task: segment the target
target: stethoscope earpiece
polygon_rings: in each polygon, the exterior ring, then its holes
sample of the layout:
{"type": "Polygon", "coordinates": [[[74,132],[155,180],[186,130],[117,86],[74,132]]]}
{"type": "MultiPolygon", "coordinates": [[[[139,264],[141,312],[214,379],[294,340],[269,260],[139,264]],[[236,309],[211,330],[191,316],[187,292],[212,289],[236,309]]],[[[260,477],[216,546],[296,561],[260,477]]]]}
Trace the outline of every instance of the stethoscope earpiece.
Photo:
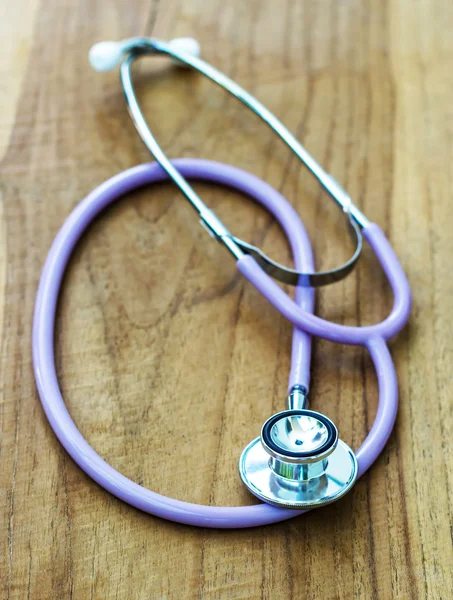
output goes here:
{"type": "MultiPolygon", "coordinates": [[[[148,38],[130,38],[122,41],[101,41],[92,46],[88,56],[90,64],[95,71],[106,72],[112,70],[118,66],[126,53],[136,48],[138,50],[145,47],[149,50],[148,38]]],[[[168,42],[167,46],[176,53],[182,53],[197,58],[200,56],[200,46],[197,40],[188,37],[184,38],[176,38],[168,42]]],[[[185,68],[187,65],[176,58],[172,58],[173,63],[178,66],[185,68]]]]}
{"type": "Polygon", "coordinates": [[[108,41],[102,41],[92,46],[88,56],[90,64],[95,71],[106,72],[111,70],[118,66],[124,54],[125,50],[124,44],[122,42],[108,41]]]}
{"type": "Polygon", "coordinates": [[[357,461],[353,452],[343,441],[338,439],[338,432],[332,421],[322,414],[306,409],[292,409],[275,414],[264,423],[260,437],[252,441],[244,450],[239,461],[239,472],[242,480],[251,493],[269,504],[301,510],[315,508],[332,502],[343,496],[352,486],[357,478],[358,468],[357,461]]]}

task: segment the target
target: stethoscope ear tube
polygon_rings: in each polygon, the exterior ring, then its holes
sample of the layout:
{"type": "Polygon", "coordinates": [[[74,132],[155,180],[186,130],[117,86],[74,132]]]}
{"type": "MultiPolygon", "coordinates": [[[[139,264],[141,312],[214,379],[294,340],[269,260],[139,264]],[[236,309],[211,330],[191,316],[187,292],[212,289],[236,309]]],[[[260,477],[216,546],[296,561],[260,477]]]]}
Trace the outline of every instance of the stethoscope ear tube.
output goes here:
{"type": "Polygon", "coordinates": [[[362,248],[362,237],[360,228],[367,225],[368,221],[337,182],[324,170],[274,115],[252,96],[225,75],[193,54],[184,52],[171,43],[165,43],[158,40],[144,38],[133,41],[126,40],[122,45],[128,50],[121,64],[120,75],[126,101],[131,118],[143,142],[198,214],[202,225],[238,259],[246,255],[253,256],[265,272],[278,281],[300,287],[318,287],[337,282],[345,278],[354,268],[360,256],[362,248]],[[193,68],[201,73],[237,98],[263,120],[290,148],[343,210],[350,234],[355,243],[355,250],[352,256],[345,264],[326,272],[306,271],[285,267],[270,258],[258,248],[234,236],[213,212],[205,204],[193,188],[167,157],[149,127],[136,96],[131,73],[132,63],[145,53],[153,54],[163,53],[193,68]]]}

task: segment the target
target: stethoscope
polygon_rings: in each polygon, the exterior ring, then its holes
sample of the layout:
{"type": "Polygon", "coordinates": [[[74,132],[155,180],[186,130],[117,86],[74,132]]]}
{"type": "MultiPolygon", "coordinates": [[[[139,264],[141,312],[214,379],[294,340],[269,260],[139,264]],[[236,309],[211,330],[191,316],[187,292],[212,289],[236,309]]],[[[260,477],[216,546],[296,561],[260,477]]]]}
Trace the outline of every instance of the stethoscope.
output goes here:
{"type": "Polygon", "coordinates": [[[342,498],[376,459],[385,445],[395,422],[398,399],[396,374],[386,341],[404,327],[410,312],[411,294],[408,282],[395,254],[380,228],[368,220],[334,179],[326,173],[278,120],[252,96],[227,77],[200,59],[197,41],[187,38],[167,42],[148,38],[135,38],[121,42],[103,42],[90,49],[90,61],[95,70],[106,71],[120,64],[121,81],[131,116],[140,135],[157,162],[137,166],[115,176],[91,192],[71,213],[56,236],[45,263],[38,288],[33,325],[33,362],[38,390],[46,415],[59,440],[80,467],[105,489],[126,502],[146,512],[175,521],[198,526],[232,528],[254,526],[281,521],[342,498]],[[238,270],[282,315],[293,323],[292,360],[286,409],[272,416],[264,423],[260,435],[245,448],[239,460],[240,477],[250,492],[264,502],[253,506],[235,507],[202,506],[168,498],[144,488],[121,474],[102,459],[81,435],[66,409],[57,380],[54,355],[55,312],[62,279],[74,247],[91,221],[108,205],[130,191],[169,178],[174,181],[198,213],[201,223],[214,238],[224,244],[236,260],[238,270]],[[232,166],[200,159],[178,159],[170,162],[151,133],[136,98],[131,75],[131,67],[136,58],[146,54],[167,54],[177,63],[194,68],[234,95],[257,114],[282,138],[342,209],[356,247],[353,257],[340,268],[326,272],[315,272],[311,246],[304,226],[295,210],[277,191],[258,178],[232,166]],[[374,425],[356,454],[338,436],[337,428],[328,417],[307,408],[312,335],[340,343],[366,346],[375,365],[379,389],[379,403],[374,425]],[[389,317],[373,326],[353,327],[329,322],[314,315],[314,287],[339,281],[354,269],[362,247],[362,235],[376,255],[394,292],[394,305],[389,317]],[[279,222],[289,241],[296,269],[289,269],[273,261],[257,248],[235,237],[204,203],[187,182],[191,179],[208,181],[233,188],[262,204],[279,222]],[[296,285],[293,301],[273,279],[296,285]]]}

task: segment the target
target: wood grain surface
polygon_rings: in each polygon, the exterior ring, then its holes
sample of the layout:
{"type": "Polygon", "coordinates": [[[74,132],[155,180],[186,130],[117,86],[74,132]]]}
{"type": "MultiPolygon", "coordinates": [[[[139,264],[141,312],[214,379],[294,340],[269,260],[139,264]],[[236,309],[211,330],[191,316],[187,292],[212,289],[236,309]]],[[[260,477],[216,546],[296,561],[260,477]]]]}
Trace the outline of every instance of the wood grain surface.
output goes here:
{"type": "MultiPolygon", "coordinates": [[[[453,599],[452,489],[453,233],[453,4],[446,0],[164,1],[21,0],[1,5],[0,101],[1,207],[0,252],[1,399],[0,478],[0,597],[10,599],[224,599],[453,599]],[[203,530],[170,523],[142,513],[115,499],[89,479],[64,452],[46,421],[35,389],[31,359],[31,319],[39,274],[51,242],[65,217],[91,189],[120,170],[150,160],[127,114],[117,73],[97,74],[87,64],[87,51],[94,41],[146,34],[164,38],[191,34],[200,40],[204,57],[252,92],[289,127],[391,240],[413,286],[414,306],[409,326],[391,344],[401,388],[397,426],[379,460],[342,501],[280,525],[240,531],[203,530]]],[[[127,196],[99,218],[76,249],[63,286],[56,336],[57,363],[63,394],[73,418],[93,447],[112,465],[137,482],[156,491],[192,502],[233,505],[254,503],[237,476],[237,460],[244,445],[258,434],[262,421],[284,405],[290,357],[291,326],[235,272],[234,262],[199,226],[192,211],[172,185],[163,184],[127,196]]],[[[284,146],[236,102],[196,74],[175,70],[165,61],[147,59],[137,71],[139,93],[153,129],[170,156],[201,156],[235,164],[267,180],[287,197],[300,212],[313,240],[318,268],[334,267],[351,252],[339,212],[284,146]]],[[[344,439],[357,449],[374,419],[377,401],[375,374],[364,350],[315,341],[311,405],[334,418],[344,439]]],[[[384,277],[368,248],[357,270],[347,280],[318,293],[317,313],[342,323],[372,323],[385,317],[393,300],[384,277]]],[[[260,245],[279,261],[291,262],[287,245],[275,223],[263,210],[224,188],[195,186],[236,234],[260,245]]]]}

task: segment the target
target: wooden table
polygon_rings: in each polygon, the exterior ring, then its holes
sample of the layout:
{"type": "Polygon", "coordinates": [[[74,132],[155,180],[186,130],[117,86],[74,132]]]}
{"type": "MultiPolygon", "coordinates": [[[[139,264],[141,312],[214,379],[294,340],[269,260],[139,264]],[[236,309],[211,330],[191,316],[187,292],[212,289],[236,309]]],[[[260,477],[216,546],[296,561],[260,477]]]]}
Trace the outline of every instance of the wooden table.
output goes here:
{"type": "MultiPolygon", "coordinates": [[[[453,6],[452,2],[356,0],[185,2],[23,0],[4,4],[1,15],[1,209],[0,252],[2,405],[0,449],[1,597],[11,599],[201,598],[332,599],[453,599],[452,495],[453,491],[452,396],[453,322],[452,312],[453,6]],[[348,496],[336,504],[279,525],[241,531],[211,531],[178,525],[143,514],[112,497],[87,477],[64,452],[47,423],[36,393],[32,370],[30,342],[33,305],[39,273],[51,241],[67,214],[91,189],[120,170],[150,160],[126,112],[117,73],[96,74],[86,62],[91,43],[139,34],[168,38],[192,34],[200,40],[204,56],[264,102],[348,190],[366,214],[385,229],[414,287],[414,306],[409,326],[391,343],[402,393],[397,425],[382,456],[348,496]]],[[[291,326],[236,274],[233,260],[201,230],[191,209],[171,184],[129,195],[100,218],[78,246],[65,281],[58,318],[56,353],[62,389],[72,416],[86,438],[105,459],[136,482],[179,499],[208,504],[252,504],[237,475],[237,457],[267,416],[284,406],[290,355],[291,326]]],[[[334,266],[351,253],[339,211],[284,146],[234,100],[197,75],[173,69],[164,60],[146,60],[139,69],[139,91],[154,131],[170,156],[201,156],[232,163],[263,177],[283,193],[300,212],[312,236],[319,269],[334,266]]],[[[334,418],[344,439],[357,449],[374,419],[378,395],[372,366],[364,350],[315,341],[311,405],[334,418]]],[[[384,277],[368,248],[357,271],[345,281],[318,293],[317,313],[342,323],[371,323],[384,317],[393,301],[384,277]]],[[[277,226],[263,210],[226,189],[196,185],[203,197],[237,235],[260,245],[277,260],[290,262],[288,249],[277,226]]]]}

